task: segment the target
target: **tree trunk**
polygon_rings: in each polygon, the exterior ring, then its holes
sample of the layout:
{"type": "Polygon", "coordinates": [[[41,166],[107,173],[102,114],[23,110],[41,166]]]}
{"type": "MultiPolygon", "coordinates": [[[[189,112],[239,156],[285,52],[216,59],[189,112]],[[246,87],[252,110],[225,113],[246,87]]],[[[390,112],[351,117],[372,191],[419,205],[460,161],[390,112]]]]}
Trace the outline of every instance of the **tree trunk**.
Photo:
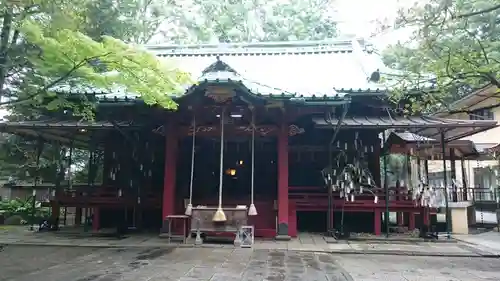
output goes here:
{"type": "Polygon", "coordinates": [[[12,8],[7,8],[4,15],[0,35],[0,101],[4,94],[4,90],[5,86],[6,76],[8,72],[8,53],[10,45],[10,37],[12,29],[13,17],[12,12],[12,8]]]}

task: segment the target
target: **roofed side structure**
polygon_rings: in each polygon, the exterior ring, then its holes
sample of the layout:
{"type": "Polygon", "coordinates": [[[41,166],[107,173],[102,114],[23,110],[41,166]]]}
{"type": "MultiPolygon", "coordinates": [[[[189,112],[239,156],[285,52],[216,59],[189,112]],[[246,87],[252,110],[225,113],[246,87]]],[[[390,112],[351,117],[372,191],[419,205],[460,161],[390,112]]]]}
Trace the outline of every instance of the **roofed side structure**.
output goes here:
{"type": "MultiPolygon", "coordinates": [[[[497,126],[497,121],[491,120],[463,120],[424,116],[403,117],[397,116],[393,117],[389,116],[383,117],[350,117],[343,120],[341,128],[349,128],[353,129],[360,128],[369,128],[381,130],[392,129],[397,129],[405,131],[430,139],[440,140],[441,131],[444,133],[444,137],[446,142],[457,140],[470,135],[488,130],[497,126]]],[[[323,118],[314,118],[313,121],[318,128],[330,128],[332,124],[337,124],[338,119],[329,120],[329,122],[323,118]]]]}

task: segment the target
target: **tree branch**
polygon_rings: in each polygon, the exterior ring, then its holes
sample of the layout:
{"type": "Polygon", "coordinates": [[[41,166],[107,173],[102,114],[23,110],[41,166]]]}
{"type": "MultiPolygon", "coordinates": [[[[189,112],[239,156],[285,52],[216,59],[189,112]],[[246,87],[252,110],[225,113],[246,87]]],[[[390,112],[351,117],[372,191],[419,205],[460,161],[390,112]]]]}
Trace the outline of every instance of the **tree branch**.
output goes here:
{"type": "Polygon", "coordinates": [[[52,87],[65,80],[68,78],[76,71],[81,67],[93,60],[102,57],[109,55],[111,53],[107,53],[102,55],[86,58],[73,66],[67,73],[49,83],[39,90],[32,94],[26,97],[15,100],[14,101],[0,102],[0,106],[6,105],[10,105],[10,106],[22,103],[30,100],[34,98],[38,95],[46,91],[52,87]]]}
{"type": "Polygon", "coordinates": [[[496,10],[500,9],[500,4],[499,4],[491,7],[473,12],[458,15],[452,18],[457,19],[459,19],[466,18],[482,14],[492,12],[496,10]]]}

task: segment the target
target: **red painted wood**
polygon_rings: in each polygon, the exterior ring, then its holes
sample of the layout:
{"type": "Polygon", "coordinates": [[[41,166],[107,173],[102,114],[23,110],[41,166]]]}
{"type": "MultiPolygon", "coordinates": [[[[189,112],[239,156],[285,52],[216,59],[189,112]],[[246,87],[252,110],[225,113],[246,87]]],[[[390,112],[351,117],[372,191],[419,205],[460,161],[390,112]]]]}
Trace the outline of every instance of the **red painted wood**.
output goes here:
{"type": "Polygon", "coordinates": [[[422,208],[421,209],[421,214],[423,222],[423,224],[429,226],[430,224],[430,213],[429,208],[424,207],[422,208]]]}
{"type": "Polygon", "coordinates": [[[287,125],[283,119],[283,122],[279,133],[278,140],[277,146],[278,144],[278,195],[278,223],[284,223],[288,224],[288,210],[289,212],[288,203],[289,198],[288,191],[288,176],[288,136],[287,125]]]}
{"type": "Polygon", "coordinates": [[[164,218],[168,215],[173,215],[175,210],[175,189],[176,177],[177,157],[178,141],[176,133],[176,129],[172,122],[169,122],[166,127],[168,129],[165,131],[166,135],[165,163],[164,178],[162,212],[162,217],[164,218]]]}
{"type": "Polygon", "coordinates": [[[289,192],[298,191],[325,191],[326,193],[325,187],[313,186],[289,186],[288,188],[289,192]]]}
{"type": "Polygon", "coordinates": [[[380,210],[375,210],[374,215],[374,231],[375,235],[381,235],[381,217],[382,211],[380,210]]]}
{"type": "Polygon", "coordinates": [[[93,208],[92,226],[92,230],[94,231],[98,231],[100,228],[100,215],[99,208],[93,208]]]}
{"type": "Polygon", "coordinates": [[[297,237],[298,230],[297,229],[297,222],[296,207],[294,203],[293,202],[289,202],[289,215],[288,219],[289,225],[289,236],[293,237],[297,237]]]}
{"type": "Polygon", "coordinates": [[[75,224],[76,226],[80,226],[81,225],[82,209],[83,208],[76,208],[75,213],[75,224]]]}
{"type": "Polygon", "coordinates": [[[415,214],[414,212],[410,212],[409,215],[409,224],[408,226],[409,230],[414,230],[415,228],[415,214]]]}
{"type": "Polygon", "coordinates": [[[404,216],[403,212],[397,212],[397,225],[399,226],[403,226],[404,224],[404,216]]]}

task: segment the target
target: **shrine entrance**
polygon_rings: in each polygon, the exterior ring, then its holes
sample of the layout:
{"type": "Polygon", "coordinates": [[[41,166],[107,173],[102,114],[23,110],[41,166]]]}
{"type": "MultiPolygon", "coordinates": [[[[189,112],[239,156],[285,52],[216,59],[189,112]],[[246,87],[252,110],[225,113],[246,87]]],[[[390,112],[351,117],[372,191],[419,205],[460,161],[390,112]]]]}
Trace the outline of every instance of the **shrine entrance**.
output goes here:
{"type": "MultiPolygon", "coordinates": [[[[250,205],[252,173],[251,163],[252,159],[251,140],[248,136],[228,136],[224,143],[223,174],[223,201],[228,204],[239,203],[250,205]]],[[[220,139],[212,137],[200,136],[196,138],[193,178],[193,205],[216,205],[219,186],[220,158],[220,139]]],[[[277,193],[277,161],[276,138],[259,138],[256,142],[255,148],[254,193],[256,200],[273,200],[277,193]]],[[[178,167],[177,182],[178,192],[185,200],[189,195],[189,186],[190,182],[192,138],[187,136],[181,142],[181,152],[178,158],[178,167]]]]}
{"type": "Polygon", "coordinates": [[[298,232],[316,233],[320,233],[322,234],[327,232],[327,211],[297,211],[297,228],[298,232]]]}

